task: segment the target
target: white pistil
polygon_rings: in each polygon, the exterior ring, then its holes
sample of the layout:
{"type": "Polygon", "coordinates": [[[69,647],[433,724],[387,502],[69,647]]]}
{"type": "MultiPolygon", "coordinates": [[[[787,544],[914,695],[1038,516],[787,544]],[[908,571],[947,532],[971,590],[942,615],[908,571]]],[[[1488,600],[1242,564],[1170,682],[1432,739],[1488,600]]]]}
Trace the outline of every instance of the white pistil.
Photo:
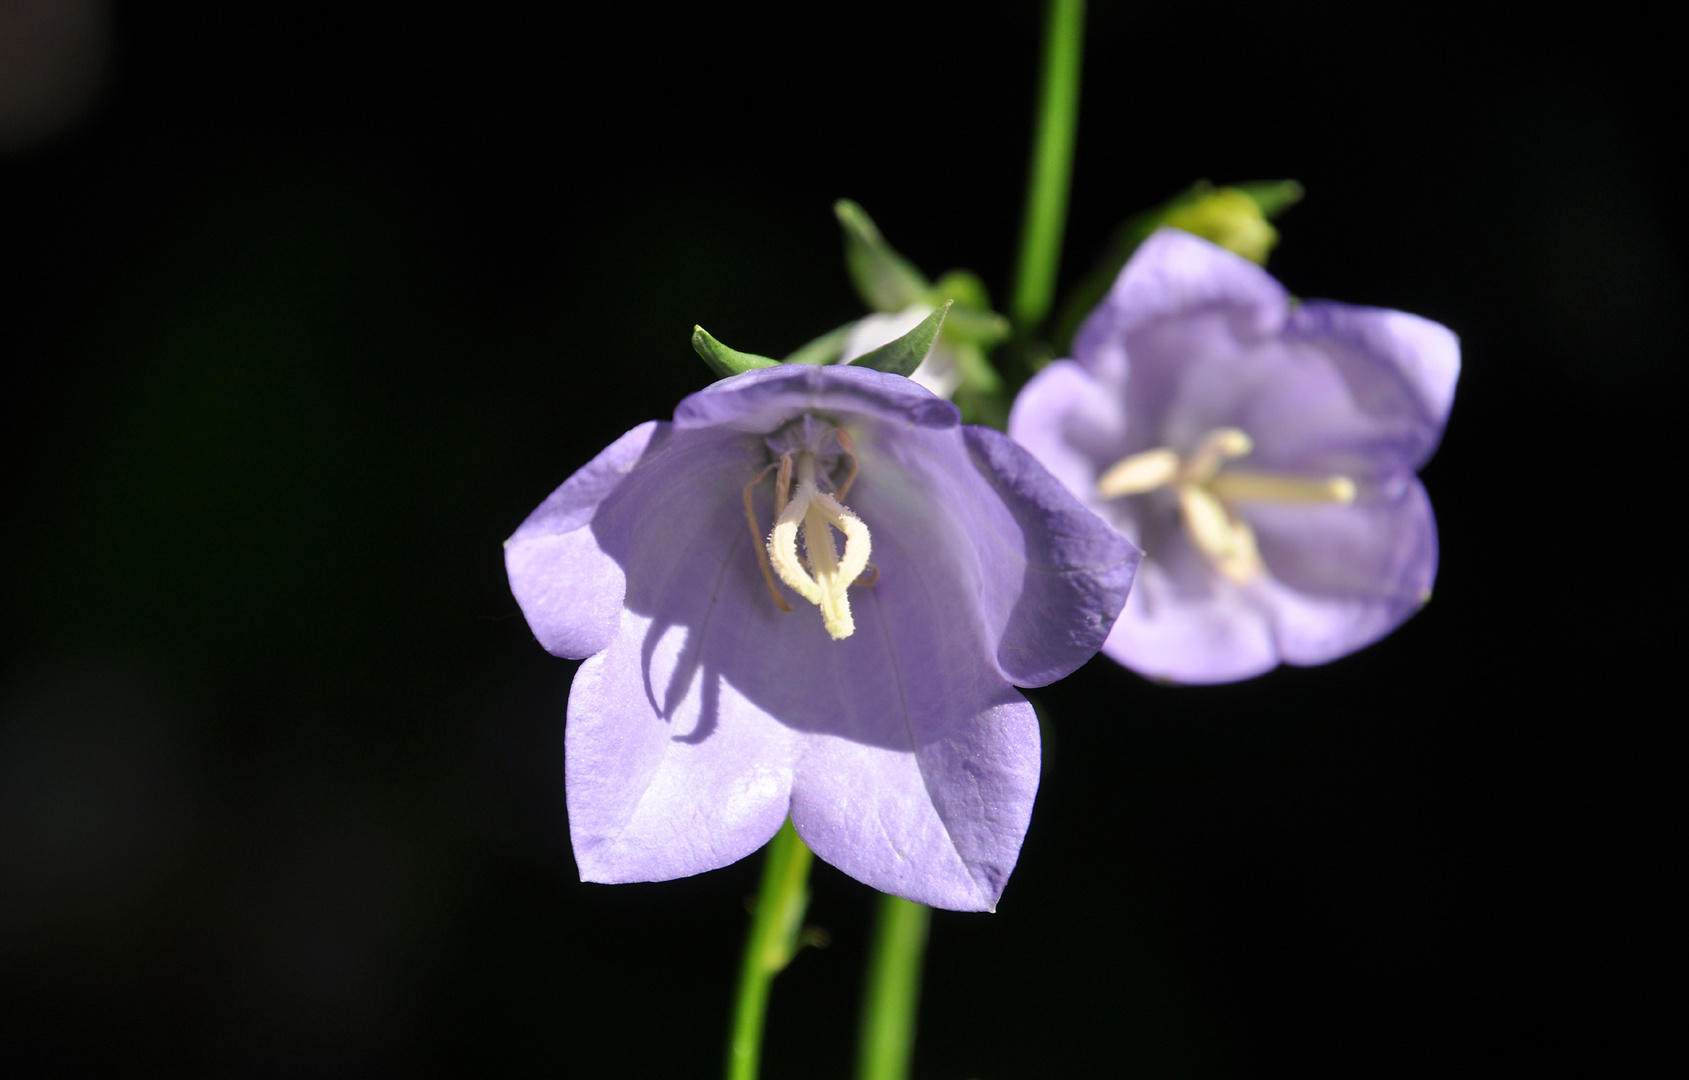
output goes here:
{"type": "Polygon", "coordinates": [[[1128,456],[1105,471],[1097,482],[1097,495],[1108,499],[1145,494],[1167,487],[1175,492],[1183,525],[1193,543],[1223,576],[1243,584],[1260,575],[1264,569],[1253,529],[1235,512],[1234,504],[1244,502],[1313,503],[1352,503],[1356,496],[1356,483],[1346,476],[1310,477],[1228,468],[1226,462],[1248,455],[1254,447],[1247,433],[1235,428],[1218,428],[1204,435],[1187,456],[1163,447],[1128,456]]]}
{"type": "Polygon", "coordinates": [[[766,545],[772,569],[789,588],[820,608],[825,629],[835,639],[845,639],[855,631],[846,589],[865,571],[872,544],[868,528],[853,512],[816,486],[814,455],[808,451],[797,454],[797,490],[780,512],[766,545]],[[831,533],[833,527],[846,537],[842,558],[835,547],[831,533]],[[798,553],[799,531],[813,576],[806,569],[798,553]]]}

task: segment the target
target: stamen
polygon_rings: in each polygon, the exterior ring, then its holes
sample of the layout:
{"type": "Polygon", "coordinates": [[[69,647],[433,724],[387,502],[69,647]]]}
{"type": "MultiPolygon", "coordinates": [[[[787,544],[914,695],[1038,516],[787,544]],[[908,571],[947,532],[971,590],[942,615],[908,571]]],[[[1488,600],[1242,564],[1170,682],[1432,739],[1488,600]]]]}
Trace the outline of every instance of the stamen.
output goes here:
{"type": "Polygon", "coordinates": [[[1181,518],[1193,542],[1223,575],[1241,584],[1251,580],[1261,573],[1263,566],[1253,531],[1249,525],[1231,514],[1213,494],[1196,484],[1181,484],[1177,489],[1181,518]]]}
{"type": "Polygon", "coordinates": [[[1189,483],[1204,484],[1217,473],[1225,461],[1245,456],[1253,450],[1252,440],[1245,432],[1236,428],[1220,428],[1207,432],[1184,462],[1183,479],[1189,483]]]}
{"type": "Polygon", "coordinates": [[[767,540],[766,550],[774,571],[785,584],[811,603],[820,604],[820,587],[804,568],[799,559],[797,550],[798,530],[805,517],[809,502],[808,490],[801,488],[779,516],[767,540]]]}
{"type": "Polygon", "coordinates": [[[775,504],[775,513],[777,518],[783,513],[786,508],[789,497],[792,466],[791,453],[782,454],[778,466],[778,471],[776,479],[775,504]]]}
{"type": "Polygon", "coordinates": [[[846,589],[865,569],[872,544],[866,525],[833,496],[817,490],[814,455],[803,451],[798,456],[798,485],[796,493],[780,514],[767,540],[767,553],[773,569],[784,583],[821,609],[824,626],[832,638],[843,639],[855,632],[846,589]],[[846,537],[843,558],[835,548],[831,531],[835,527],[846,537]],[[810,570],[806,570],[798,553],[799,530],[810,570]]]}
{"type": "Polygon", "coordinates": [[[836,497],[841,503],[848,495],[849,490],[857,477],[859,465],[853,439],[847,430],[841,427],[836,430],[836,436],[841,449],[848,458],[850,465],[850,470],[844,482],[838,489],[836,497]]]}
{"type": "Polygon", "coordinates": [[[1169,448],[1158,448],[1129,456],[1109,468],[1099,479],[1096,486],[1097,494],[1103,498],[1114,498],[1147,493],[1158,489],[1173,481],[1180,471],[1180,457],[1169,448]]]}
{"type": "Polygon", "coordinates": [[[860,576],[851,584],[856,587],[871,588],[876,584],[879,576],[879,570],[873,563],[869,562],[860,576]]]}
{"type": "MultiPolygon", "coordinates": [[[[759,566],[771,597],[779,611],[790,613],[792,609],[779,593],[772,574],[766,549],[759,539],[761,534],[753,506],[753,488],[777,466],[772,463],[756,475],[743,489],[744,508],[759,566]]],[[[780,495],[781,489],[777,488],[776,497],[777,503],[781,501],[780,495]]]]}
{"type": "Polygon", "coordinates": [[[1356,486],[1353,480],[1342,475],[1323,478],[1309,478],[1244,470],[1227,470],[1219,472],[1205,486],[1216,497],[1226,502],[1257,501],[1329,503],[1349,504],[1356,498],[1356,486]]]}
{"type": "Polygon", "coordinates": [[[1226,467],[1226,462],[1249,455],[1254,447],[1249,435],[1237,428],[1215,428],[1203,436],[1192,451],[1182,458],[1170,448],[1161,447],[1129,456],[1110,467],[1098,480],[1096,491],[1104,499],[1146,494],[1168,486],[1176,491],[1182,522],[1193,543],[1224,576],[1244,584],[1263,573],[1264,567],[1253,528],[1233,511],[1232,505],[1239,502],[1352,503],[1357,496],[1357,483],[1347,476],[1308,477],[1226,467]]]}
{"type": "Polygon", "coordinates": [[[871,539],[866,526],[854,513],[831,496],[817,491],[813,501],[829,523],[839,530],[846,538],[845,550],[837,570],[846,583],[853,581],[861,574],[866,566],[871,548],[871,539]]]}

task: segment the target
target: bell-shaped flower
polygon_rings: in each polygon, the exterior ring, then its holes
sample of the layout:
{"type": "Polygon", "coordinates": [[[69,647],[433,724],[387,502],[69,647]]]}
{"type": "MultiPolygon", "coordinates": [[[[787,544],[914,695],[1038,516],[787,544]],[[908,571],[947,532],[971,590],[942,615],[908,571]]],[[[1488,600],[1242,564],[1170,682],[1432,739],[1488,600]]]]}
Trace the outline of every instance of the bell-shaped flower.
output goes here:
{"type": "Polygon", "coordinates": [[[1163,228],[1141,246],[1074,339],[1074,360],[1054,361],[1027,384],[1013,406],[1009,432],[1089,506],[1144,549],[1145,558],[1130,599],[1102,651],[1143,675],[1190,684],[1224,682],[1255,676],[1283,663],[1325,663],[1380,639],[1414,613],[1430,595],[1439,554],[1432,508],[1415,472],[1435,451],[1448,414],[1459,369],[1458,339],[1438,323],[1401,312],[1321,301],[1295,302],[1277,281],[1252,262],[1184,232],[1163,228]]]}
{"type": "Polygon", "coordinates": [[[561,657],[585,658],[570,691],[565,742],[565,778],[572,842],[583,879],[602,882],[663,881],[734,863],[769,841],[787,817],[816,855],[873,888],[950,909],[992,909],[1018,857],[1039,779],[1038,721],[1015,685],[1040,686],[1070,673],[1101,646],[1128,592],[1139,554],[1002,433],[959,424],[957,408],[903,377],[857,366],[779,365],[727,378],[681,401],[671,423],[649,422],[629,431],[550,495],[505,545],[510,585],[541,645],[561,657]]]}

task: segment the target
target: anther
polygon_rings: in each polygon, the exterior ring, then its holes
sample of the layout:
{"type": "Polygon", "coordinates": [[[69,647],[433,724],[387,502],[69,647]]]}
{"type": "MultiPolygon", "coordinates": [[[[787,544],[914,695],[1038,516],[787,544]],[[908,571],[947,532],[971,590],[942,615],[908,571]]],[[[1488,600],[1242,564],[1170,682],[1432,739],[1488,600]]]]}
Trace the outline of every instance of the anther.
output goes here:
{"type": "Polygon", "coordinates": [[[1180,467],[1180,458],[1173,450],[1165,448],[1159,448],[1129,456],[1109,468],[1097,482],[1096,489],[1101,498],[1115,498],[1146,493],[1167,485],[1177,477],[1180,467]]]}
{"type": "Polygon", "coordinates": [[[836,430],[836,436],[841,449],[849,461],[849,473],[841,486],[837,489],[836,498],[841,502],[845,499],[858,474],[859,463],[855,448],[853,439],[847,430],[841,427],[836,430]]]}
{"type": "MultiPolygon", "coordinates": [[[[761,532],[753,507],[753,489],[777,465],[771,464],[756,475],[743,489],[743,502],[753,544],[756,551],[758,563],[770,595],[778,609],[783,612],[791,612],[792,608],[778,592],[765,547],[761,540],[761,532]]],[[[776,506],[784,501],[782,497],[783,487],[776,487],[776,506]]],[[[789,472],[789,457],[782,459],[783,472],[789,472]]]]}

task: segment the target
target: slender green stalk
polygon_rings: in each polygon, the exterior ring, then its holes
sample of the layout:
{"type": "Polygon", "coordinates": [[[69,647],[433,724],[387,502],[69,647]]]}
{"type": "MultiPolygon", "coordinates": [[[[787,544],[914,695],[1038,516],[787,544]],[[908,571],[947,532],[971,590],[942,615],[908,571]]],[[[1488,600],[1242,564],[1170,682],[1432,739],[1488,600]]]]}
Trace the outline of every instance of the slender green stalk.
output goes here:
{"type": "Polygon", "coordinates": [[[931,913],[928,907],[888,895],[881,896],[875,928],[864,996],[859,1043],[857,1080],[905,1080],[909,1076],[923,959],[931,913]]]}
{"type": "Polygon", "coordinates": [[[772,979],[790,962],[799,944],[799,935],[808,900],[807,880],[813,856],[788,819],[766,849],[763,877],[744,953],[726,1066],[727,1080],[757,1080],[767,1004],[772,979]]]}
{"type": "Polygon", "coordinates": [[[1048,0],[1042,66],[1017,275],[1009,312],[1020,336],[1029,336],[1044,319],[1052,304],[1066,220],[1078,110],[1085,0],[1048,0]]]}

